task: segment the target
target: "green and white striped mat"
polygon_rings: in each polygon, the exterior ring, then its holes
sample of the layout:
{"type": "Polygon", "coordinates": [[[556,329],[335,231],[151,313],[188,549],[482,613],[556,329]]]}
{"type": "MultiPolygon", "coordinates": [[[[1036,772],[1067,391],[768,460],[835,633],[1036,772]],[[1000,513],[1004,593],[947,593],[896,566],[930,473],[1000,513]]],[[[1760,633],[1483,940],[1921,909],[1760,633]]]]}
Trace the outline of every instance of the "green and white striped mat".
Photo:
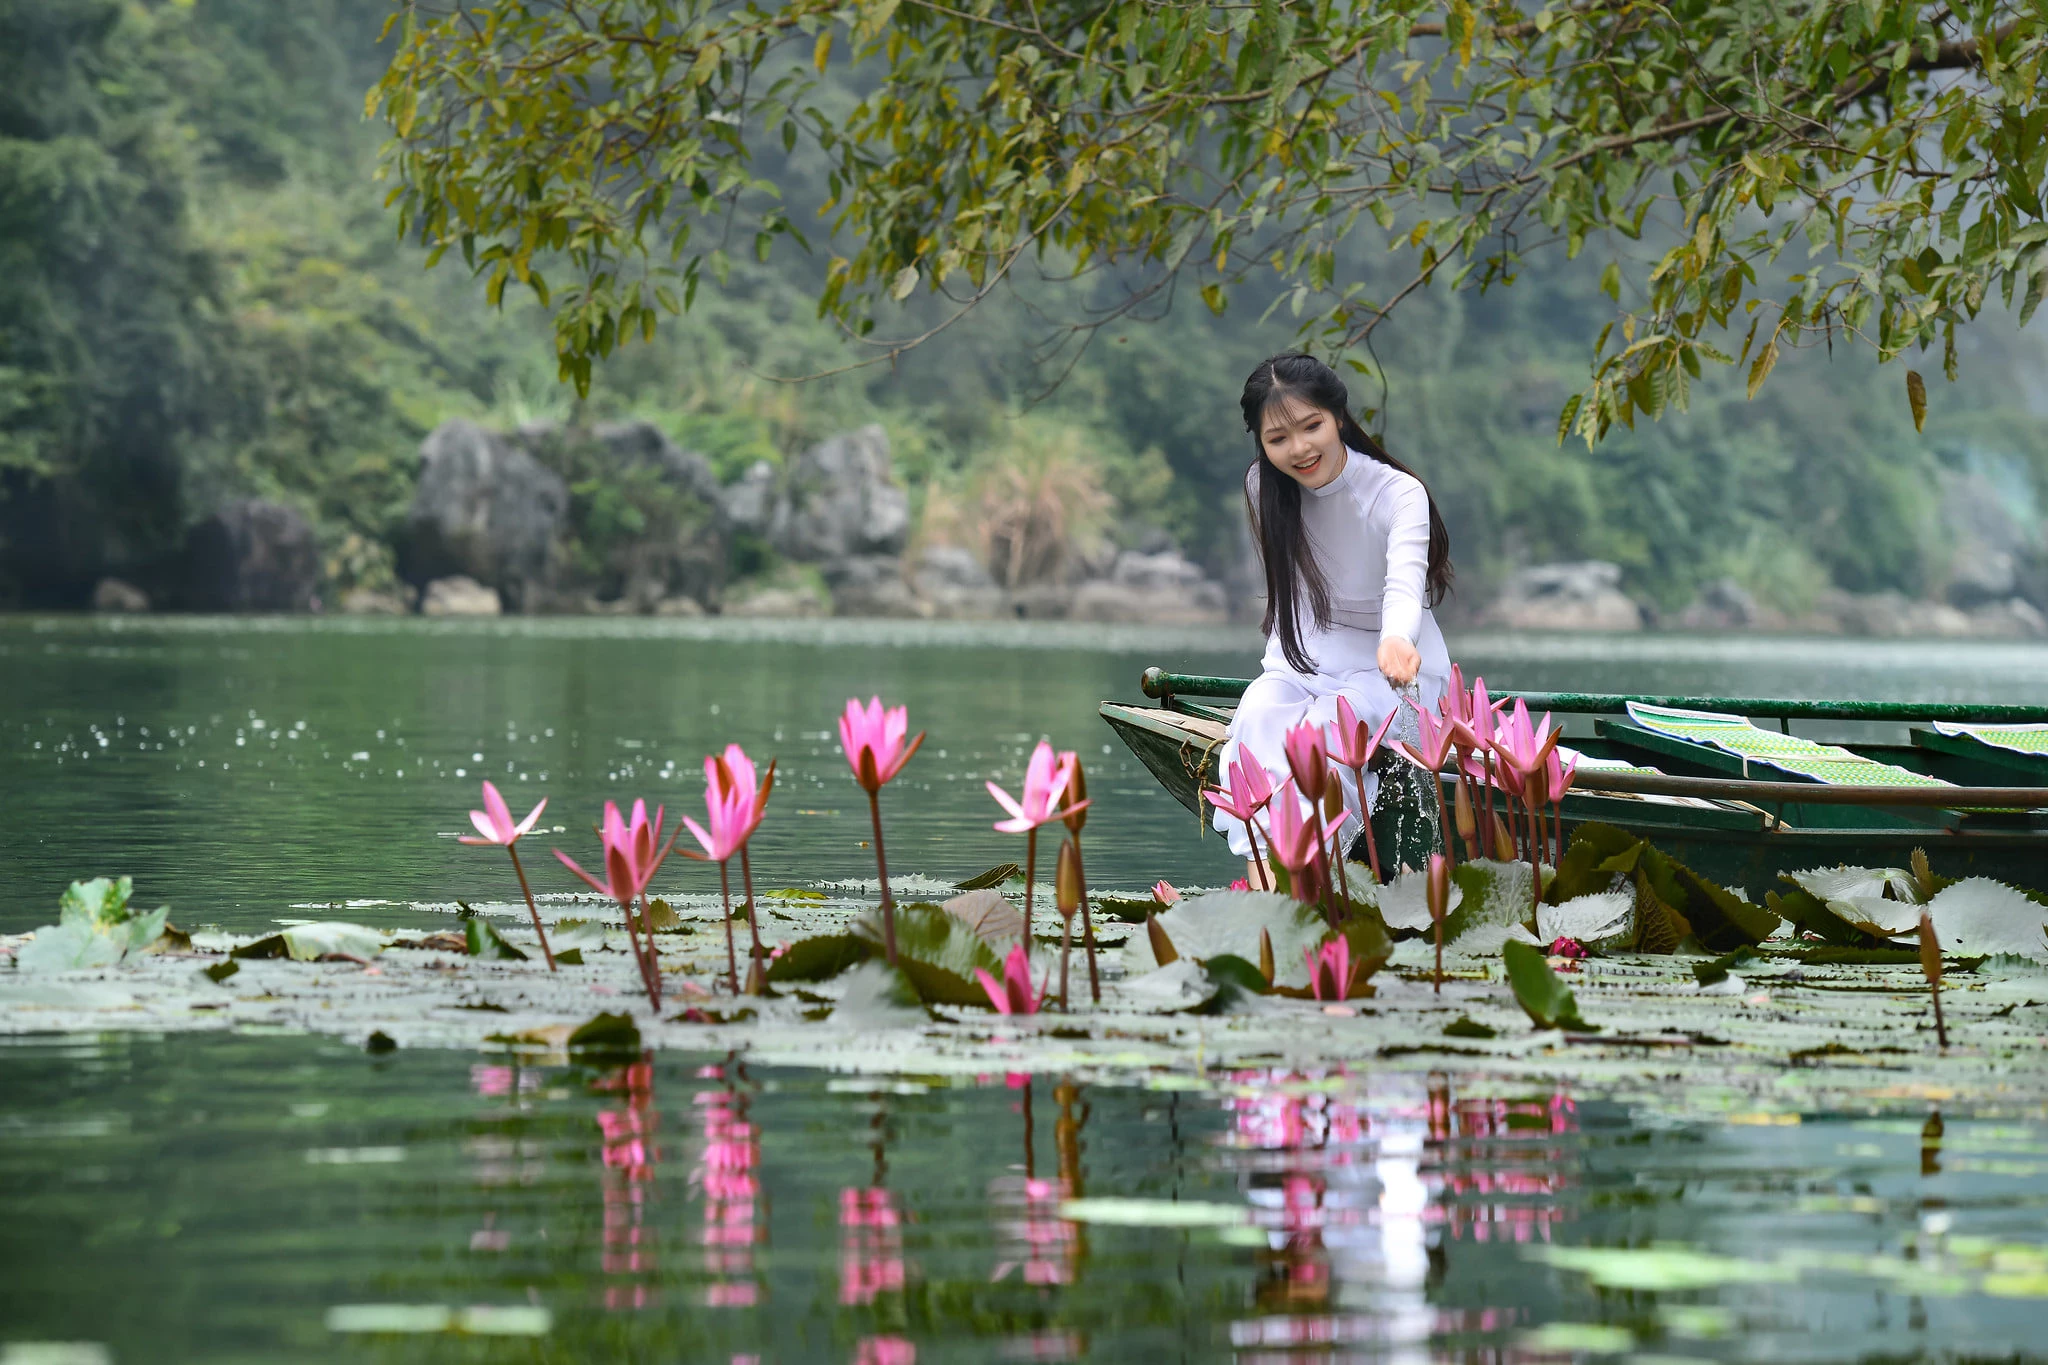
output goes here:
{"type": "Polygon", "coordinates": [[[1967,724],[1935,722],[1932,728],[1941,735],[1968,738],[1987,745],[2033,756],[2048,756],[2048,724],[1967,724]]]}
{"type": "Polygon", "coordinates": [[[1827,784],[1914,787],[1953,786],[1936,778],[1872,760],[1838,746],[1821,744],[1806,738],[1765,730],[1741,716],[1659,707],[1629,701],[1626,706],[1631,719],[1643,728],[1668,737],[1710,746],[1743,759],[1745,778],[1752,762],[1827,784]]]}

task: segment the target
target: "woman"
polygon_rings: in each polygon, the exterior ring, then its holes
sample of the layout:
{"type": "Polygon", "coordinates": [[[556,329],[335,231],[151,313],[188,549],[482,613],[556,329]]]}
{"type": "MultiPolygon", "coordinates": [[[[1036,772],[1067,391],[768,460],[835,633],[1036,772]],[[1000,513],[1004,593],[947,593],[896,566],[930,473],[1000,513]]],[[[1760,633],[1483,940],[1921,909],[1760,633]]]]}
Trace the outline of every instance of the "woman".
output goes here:
{"type": "MultiPolygon", "coordinates": [[[[1305,354],[1284,354],[1263,362],[1247,380],[1240,403],[1257,454],[1244,480],[1248,514],[1263,563],[1267,592],[1263,628],[1268,640],[1260,675],[1249,687],[1236,710],[1217,770],[1225,772],[1241,751],[1256,759],[1277,783],[1288,774],[1282,737],[1302,721],[1321,726],[1335,721],[1337,697],[1347,696],[1355,712],[1374,727],[1400,703],[1395,689],[1419,682],[1422,705],[1436,706],[1447,684],[1451,663],[1431,610],[1447,593],[1453,576],[1447,531],[1429,493],[1420,480],[1369,436],[1350,414],[1347,388],[1334,370],[1305,354]]],[[[1241,857],[1255,856],[1243,823],[1217,810],[1213,822],[1241,857]]],[[[1345,786],[1346,805],[1355,816],[1368,809],[1378,778],[1368,772],[1366,794],[1345,786]]]]}

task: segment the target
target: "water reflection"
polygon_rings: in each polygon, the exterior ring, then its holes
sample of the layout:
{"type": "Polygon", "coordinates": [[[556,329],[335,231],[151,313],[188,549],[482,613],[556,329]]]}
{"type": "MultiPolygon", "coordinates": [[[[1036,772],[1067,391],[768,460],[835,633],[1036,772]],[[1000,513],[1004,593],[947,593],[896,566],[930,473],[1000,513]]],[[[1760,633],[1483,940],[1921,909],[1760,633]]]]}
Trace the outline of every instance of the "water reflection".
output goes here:
{"type": "Polygon", "coordinates": [[[654,1105],[654,1055],[649,1051],[637,1062],[619,1068],[592,1084],[594,1091],[619,1097],[620,1103],[600,1109],[596,1116],[601,1137],[603,1217],[601,1266],[605,1277],[604,1306],[611,1311],[646,1309],[658,1301],[658,1290],[652,1282],[658,1270],[657,1239],[649,1212],[658,1194],[654,1175],[660,1152],[655,1137],[660,1117],[654,1105]]]}
{"type": "Polygon", "coordinates": [[[759,1302],[760,1286],[756,1275],[755,1248],[766,1241],[765,1217],[761,1217],[760,1144],[758,1129],[748,1116],[752,1098],[744,1065],[733,1057],[722,1064],[700,1067],[696,1079],[717,1084],[694,1092],[692,1100],[699,1116],[701,1143],[689,1184],[702,1200],[700,1240],[704,1250],[703,1269],[709,1279],[702,1302],[713,1308],[752,1307],[759,1302]]]}

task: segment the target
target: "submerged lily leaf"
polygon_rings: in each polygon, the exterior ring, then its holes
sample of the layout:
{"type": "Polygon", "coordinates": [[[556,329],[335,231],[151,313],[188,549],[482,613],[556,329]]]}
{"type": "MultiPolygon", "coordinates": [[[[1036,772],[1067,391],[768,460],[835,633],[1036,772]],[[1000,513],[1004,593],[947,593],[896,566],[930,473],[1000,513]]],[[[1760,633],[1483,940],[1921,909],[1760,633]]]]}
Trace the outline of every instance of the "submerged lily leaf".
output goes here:
{"type": "Polygon", "coordinates": [[[1597,1026],[1589,1024],[1580,1017],[1574,995],[1550,968],[1543,952],[1535,947],[1511,941],[1504,945],[1502,955],[1508,979],[1518,1002],[1539,1029],[1557,1028],[1583,1032],[1597,1031],[1597,1026]]]}
{"type": "Polygon", "coordinates": [[[1524,1251],[1529,1259],[1584,1274],[1604,1288],[1650,1292],[1705,1289],[1728,1284],[1785,1282],[1797,1279],[1797,1271],[1790,1266],[1721,1256],[1678,1246],[1639,1248],[1605,1248],[1534,1245],[1524,1251]]]}
{"type": "MultiPolygon", "coordinates": [[[[1227,891],[1191,895],[1156,915],[1155,923],[1165,932],[1180,960],[1208,959],[1227,954],[1252,962],[1260,959],[1260,931],[1268,932],[1276,966],[1275,985],[1304,986],[1309,981],[1302,950],[1319,945],[1327,927],[1319,912],[1276,893],[1227,891]]],[[[1123,947],[1125,969],[1135,977],[1152,971],[1160,965],[1148,937],[1132,934],[1123,947]]]]}
{"type": "Polygon", "coordinates": [[[1184,1200],[1097,1197],[1068,1200],[1059,1205],[1058,1216],[1064,1220],[1116,1226],[1168,1228],[1225,1227],[1248,1223],[1251,1211],[1240,1205],[1184,1200]]]}
{"type": "Polygon", "coordinates": [[[472,918],[465,922],[467,949],[470,956],[494,960],[526,960],[528,955],[508,942],[483,918],[472,918]]]}

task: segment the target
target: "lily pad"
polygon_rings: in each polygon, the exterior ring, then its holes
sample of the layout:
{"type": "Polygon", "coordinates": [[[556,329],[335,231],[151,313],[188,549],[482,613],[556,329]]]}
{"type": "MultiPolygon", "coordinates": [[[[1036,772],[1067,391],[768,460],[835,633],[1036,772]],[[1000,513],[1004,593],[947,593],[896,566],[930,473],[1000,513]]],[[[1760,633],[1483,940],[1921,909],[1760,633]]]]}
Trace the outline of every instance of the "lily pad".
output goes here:
{"type": "Polygon", "coordinates": [[[847,974],[845,989],[830,1018],[842,1028],[858,1032],[914,1027],[928,1022],[928,1016],[913,985],[903,972],[877,958],[860,964],[847,974]]]}
{"type": "Polygon", "coordinates": [[[2007,885],[1985,878],[1970,878],[1958,881],[1937,893],[1926,908],[1944,954],[2019,954],[2038,959],[2048,959],[2048,908],[2007,885]]]}
{"type": "Polygon", "coordinates": [[[1020,877],[1023,870],[1016,862],[1004,862],[957,884],[956,889],[962,893],[996,888],[1012,878],[1020,877]]]}
{"type": "Polygon", "coordinates": [[[1678,1246],[1638,1248],[1606,1248],[1535,1245],[1524,1251],[1528,1258],[1557,1268],[1583,1273],[1603,1288],[1652,1292],[1704,1289],[1733,1284],[1786,1282],[1797,1278],[1795,1268],[1768,1262],[1732,1258],[1678,1246]]]}
{"type": "Polygon", "coordinates": [[[1636,933],[1634,913],[1636,898],[1630,891],[1612,891],[1579,896],[1558,905],[1539,904],[1536,920],[1536,937],[1547,945],[1562,937],[1568,937],[1602,952],[1622,950],[1633,944],[1636,933]]]}
{"type": "Polygon", "coordinates": [[[1222,987],[1195,959],[1183,957],[1174,962],[1125,981],[1120,990],[1121,999],[1138,1009],[1161,1013],[1178,1013],[1202,1008],[1214,1000],[1222,987]]]}
{"type": "MultiPolygon", "coordinates": [[[[526,960],[528,955],[505,940],[494,927],[482,918],[471,918],[464,923],[469,956],[492,960],[526,960]]],[[[295,948],[293,955],[299,956],[295,948]]]]}
{"type": "Polygon", "coordinates": [[[169,912],[166,906],[140,915],[131,911],[132,878],[99,878],[71,883],[59,899],[59,924],[38,929],[32,941],[14,955],[18,971],[45,972],[77,970],[113,965],[132,953],[144,951],[164,933],[169,912]]]}
{"type": "MultiPolygon", "coordinates": [[[[1319,945],[1327,930],[1320,913],[1277,893],[1220,891],[1189,896],[1158,914],[1156,921],[1182,961],[1232,955],[1253,963],[1260,959],[1260,931],[1269,933],[1276,970],[1274,984],[1299,987],[1309,983],[1302,950],[1319,945]]],[[[1133,934],[1123,947],[1125,969],[1134,977],[1155,971],[1159,963],[1146,936],[1133,934]]]]}
{"type": "Polygon", "coordinates": [[[1453,871],[1454,882],[1464,893],[1457,910],[1446,916],[1443,931],[1445,947],[1471,956],[1490,956],[1499,952],[1503,943],[1512,940],[1534,943],[1534,937],[1526,925],[1531,913],[1532,898],[1529,864],[1521,862],[1501,862],[1481,859],[1459,864],[1453,871]]]}
{"type": "Polygon", "coordinates": [[[1023,930],[1022,910],[996,889],[976,889],[967,891],[943,903],[942,908],[965,924],[985,942],[1003,951],[1020,940],[1023,930]]]}
{"type": "MultiPolygon", "coordinates": [[[[908,957],[938,967],[964,980],[970,979],[976,967],[1000,974],[1002,958],[963,921],[936,904],[916,903],[896,907],[895,930],[898,959],[908,957]]],[[[871,912],[855,922],[851,931],[879,951],[885,942],[880,912],[871,912]]]]}
{"type": "Polygon", "coordinates": [[[1518,1002],[1540,1030],[1556,1028],[1585,1032],[1598,1031],[1580,1017],[1574,995],[1550,968],[1542,951],[1526,944],[1510,941],[1503,946],[1502,955],[1508,979],[1518,1002]]]}
{"type": "Polygon", "coordinates": [[[641,1034],[633,1018],[626,1013],[600,1013],[575,1028],[567,1037],[566,1046],[571,1053],[592,1056],[637,1056],[642,1048],[641,1034]]]}
{"type": "MultiPolygon", "coordinates": [[[[1411,870],[1402,873],[1393,880],[1374,889],[1374,893],[1382,920],[1390,931],[1409,931],[1427,934],[1434,929],[1427,901],[1427,875],[1425,871],[1411,870]]],[[[1466,896],[1463,883],[1454,879],[1450,892],[1447,916],[1456,913],[1466,896]]]]}
{"type": "Polygon", "coordinates": [[[808,981],[827,980],[879,953],[878,947],[859,935],[848,933],[815,936],[790,943],[768,966],[766,976],[770,982],[808,981]]]}

